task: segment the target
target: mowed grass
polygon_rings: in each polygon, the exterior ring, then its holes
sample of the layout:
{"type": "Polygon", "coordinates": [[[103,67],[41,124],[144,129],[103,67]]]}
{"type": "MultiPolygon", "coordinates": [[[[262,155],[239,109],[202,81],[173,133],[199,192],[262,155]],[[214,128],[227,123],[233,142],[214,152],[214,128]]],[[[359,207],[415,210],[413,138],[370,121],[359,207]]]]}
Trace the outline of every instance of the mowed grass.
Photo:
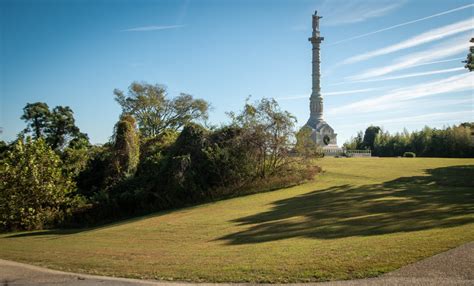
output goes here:
{"type": "Polygon", "coordinates": [[[159,213],[93,229],[41,231],[0,235],[0,258],[24,262],[69,271],[126,277],[156,279],[225,282],[292,282],[349,279],[375,276],[474,240],[474,159],[386,158],[327,158],[316,162],[326,170],[313,181],[296,187],[221,201],[189,208],[159,213]]]}

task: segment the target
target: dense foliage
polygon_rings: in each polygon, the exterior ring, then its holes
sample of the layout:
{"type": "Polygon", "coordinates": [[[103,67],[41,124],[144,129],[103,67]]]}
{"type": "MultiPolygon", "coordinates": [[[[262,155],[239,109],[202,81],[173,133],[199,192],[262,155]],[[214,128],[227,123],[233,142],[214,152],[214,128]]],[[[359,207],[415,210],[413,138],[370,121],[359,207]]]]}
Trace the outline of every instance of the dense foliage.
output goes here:
{"type": "Polygon", "coordinates": [[[37,102],[35,103],[28,103],[24,108],[21,118],[27,123],[27,127],[23,130],[22,134],[27,135],[31,134],[34,139],[44,138],[44,139],[53,150],[64,148],[67,143],[82,140],[89,140],[86,134],[80,132],[80,129],[75,124],[75,120],[71,108],[67,106],[57,106],[51,111],[46,103],[37,102]]]}
{"type": "Polygon", "coordinates": [[[135,124],[135,120],[130,114],[123,114],[115,127],[114,142],[112,148],[113,153],[112,162],[113,171],[117,177],[117,179],[133,176],[137,168],[139,161],[139,136],[135,124]]]}
{"type": "Polygon", "coordinates": [[[114,128],[110,142],[103,145],[91,145],[86,134],[81,133],[75,122],[72,110],[68,107],[58,106],[50,110],[46,103],[26,104],[22,118],[28,124],[16,143],[0,145],[1,176],[0,205],[1,228],[6,230],[19,229],[36,229],[46,226],[62,224],[82,226],[91,223],[97,223],[149,212],[288,186],[312,178],[319,169],[309,164],[309,160],[319,154],[311,144],[300,138],[295,146],[295,118],[287,112],[280,109],[276,101],[264,99],[252,104],[247,101],[242,111],[229,114],[231,121],[225,126],[209,128],[201,125],[207,118],[209,103],[186,94],[169,99],[163,86],[132,82],[127,95],[118,90],[114,91],[116,101],[122,106],[122,113],[114,128]]]}
{"type": "MultiPolygon", "coordinates": [[[[191,204],[291,185],[313,177],[318,168],[308,166],[307,161],[289,154],[293,147],[292,141],[294,133],[293,129],[295,121],[294,117],[279,108],[275,101],[264,99],[254,104],[246,103],[244,110],[237,114],[231,113],[231,123],[215,129],[208,129],[196,123],[187,123],[180,132],[172,129],[155,136],[147,136],[141,132],[140,158],[134,175],[122,176],[122,180],[110,180],[110,174],[101,171],[120,157],[115,152],[118,139],[108,148],[97,154],[78,182],[83,194],[87,195],[94,204],[93,208],[80,216],[80,220],[91,221],[142,213],[191,204]]],[[[115,134],[119,134],[117,125],[115,134]]],[[[305,159],[312,158],[306,155],[305,159]]],[[[124,149],[130,150],[131,146],[124,149]]]]}
{"type": "Polygon", "coordinates": [[[402,156],[406,152],[413,152],[416,156],[423,157],[474,157],[474,123],[464,123],[457,126],[448,127],[443,129],[438,129],[426,127],[419,131],[410,132],[406,131],[399,133],[391,134],[378,127],[370,126],[363,135],[362,130],[352,139],[344,144],[344,147],[349,150],[362,149],[371,149],[373,155],[385,157],[390,156],[402,156]],[[372,147],[370,140],[366,140],[366,138],[372,138],[375,130],[379,130],[375,134],[372,147]]]}
{"type": "Polygon", "coordinates": [[[160,85],[154,85],[134,82],[129,86],[128,95],[117,89],[114,92],[116,100],[122,108],[123,113],[132,115],[137,121],[142,136],[147,137],[154,137],[169,129],[172,130],[178,130],[189,123],[207,119],[208,115],[209,104],[205,101],[201,99],[195,99],[190,95],[182,93],[178,96],[170,99],[167,94],[166,88],[160,85]]]}
{"type": "Polygon", "coordinates": [[[37,229],[63,220],[68,211],[81,200],[77,197],[70,196],[74,189],[74,184],[69,176],[63,173],[61,167],[61,160],[41,138],[37,140],[28,139],[25,141],[19,140],[14,143],[11,150],[7,152],[6,157],[0,164],[0,224],[3,229],[37,229]]]}

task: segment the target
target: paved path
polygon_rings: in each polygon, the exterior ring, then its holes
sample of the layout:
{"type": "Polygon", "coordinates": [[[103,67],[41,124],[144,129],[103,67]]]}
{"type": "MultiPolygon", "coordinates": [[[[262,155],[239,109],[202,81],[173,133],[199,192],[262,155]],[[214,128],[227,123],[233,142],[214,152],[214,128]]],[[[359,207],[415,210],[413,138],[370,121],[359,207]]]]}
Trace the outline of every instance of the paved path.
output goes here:
{"type": "MultiPolygon", "coordinates": [[[[474,285],[474,241],[449,251],[434,256],[402,268],[377,278],[345,281],[303,284],[286,284],[296,286],[304,285],[327,286],[391,285],[474,285]]],[[[192,285],[191,283],[169,282],[129,279],[98,276],[63,272],[0,259],[0,286],[11,285],[69,285],[73,286],[90,285],[110,286],[114,285],[123,286],[155,285],[164,286],[168,285],[175,286],[188,286],[192,285]]],[[[199,285],[206,286],[229,285],[237,286],[240,285],[251,285],[249,284],[214,284],[207,283],[199,285]]]]}

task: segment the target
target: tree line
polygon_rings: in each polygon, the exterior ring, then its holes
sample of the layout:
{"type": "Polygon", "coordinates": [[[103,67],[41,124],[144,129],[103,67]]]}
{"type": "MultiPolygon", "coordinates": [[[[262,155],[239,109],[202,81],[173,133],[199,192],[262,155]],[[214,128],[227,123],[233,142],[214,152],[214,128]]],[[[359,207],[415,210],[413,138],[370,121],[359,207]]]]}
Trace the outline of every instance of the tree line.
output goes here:
{"type": "Polygon", "coordinates": [[[102,145],[91,144],[87,135],[76,126],[73,112],[69,107],[57,106],[51,110],[46,103],[39,102],[26,104],[22,117],[27,126],[13,143],[0,142],[0,229],[7,230],[36,229],[54,226],[83,226],[156,211],[293,185],[313,177],[320,169],[310,164],[310,159],[320,155],[309,140],[295,140],[296,137],[305,138],[304,130],[297,135],[295,128],[296,118],[280,108],[275,100],[265,99],[252,103],[248,99],[242,111],[228,113],[231,122],[218,126],[207,126],[209,103],[188,94],[181,94],[173,98],[168,95],[165,86],[134,82],[126,92],[114,90],[115,100],[123,110],[114,128],[110,141],[102,145]]]}
{"type": "Polygon", "coordinates": [[[360,150],[367,149],[371,150],[374,156],[388,157],[393,156],[404,156],[408,152],[412,156],[414,155],[422,157],[474,157],[474,123],[467,122],[462,124],[446,127],[441,129],[426,127],[418,131],[409,132],[406,130],[393,134],[390,133],[377,126],[369,126],[364,132],[359,131],[357,135],[343,145],[348,150],[360,150]]]}

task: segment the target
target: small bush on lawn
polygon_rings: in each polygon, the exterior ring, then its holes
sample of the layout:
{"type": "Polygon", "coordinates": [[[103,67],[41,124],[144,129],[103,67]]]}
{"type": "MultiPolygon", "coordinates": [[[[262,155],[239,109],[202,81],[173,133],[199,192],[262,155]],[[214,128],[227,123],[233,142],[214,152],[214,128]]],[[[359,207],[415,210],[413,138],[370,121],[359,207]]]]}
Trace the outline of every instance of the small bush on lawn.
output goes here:
{"type": "Polygon", "coordinates": [[[416,157],[416,154],[413,152],[405,152],[403,155],[403,157],[414,158],[416,157]]]}

